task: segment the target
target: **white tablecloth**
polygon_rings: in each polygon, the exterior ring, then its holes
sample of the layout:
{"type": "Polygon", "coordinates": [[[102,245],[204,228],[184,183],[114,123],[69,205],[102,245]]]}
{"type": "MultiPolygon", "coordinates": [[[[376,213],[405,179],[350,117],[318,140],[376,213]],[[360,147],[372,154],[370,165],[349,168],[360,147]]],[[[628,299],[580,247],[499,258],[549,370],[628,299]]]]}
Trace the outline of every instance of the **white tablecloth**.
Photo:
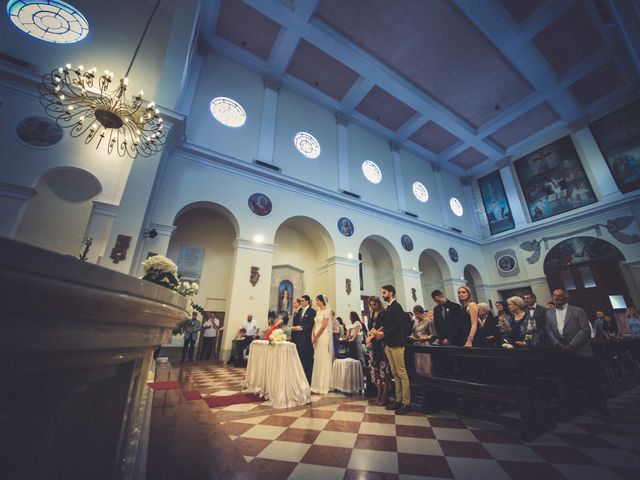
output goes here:
{"type": "Polygon", "coordinates": [[[256,340],[251,343],[244,386],[245,390],[264,397],[272,402],[273,408],[289,408],[304,405],[310,402],[310,387],[299,359],[295,344],[288,342],[272,345],[266,340],[256,340]]]}
{"type": "Polygon", "coordinates": [[[349,358],[344,359],[338,359],[334,360],[332,372],[332,389],[335,389],[345,393],[357,393],[364,389],[364,383],[362,365],[360,361],[349,358]]]}

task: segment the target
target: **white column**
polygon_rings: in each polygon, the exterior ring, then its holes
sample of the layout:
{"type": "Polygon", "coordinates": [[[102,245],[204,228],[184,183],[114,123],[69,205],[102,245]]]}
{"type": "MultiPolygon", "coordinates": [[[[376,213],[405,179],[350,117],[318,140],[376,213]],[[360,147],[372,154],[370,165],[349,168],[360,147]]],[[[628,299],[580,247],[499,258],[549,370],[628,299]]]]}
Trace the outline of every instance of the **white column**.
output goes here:
{"type": "Polygon", "coordinates": [[[268,163],[273,164],[277,113],[278,95],[280,83],[266,77],[263,79],[264,85],[263,107],[262,111],[260,135],[258,149],[258,160],[268,163]]]}
{"type": "Polygon", "coordinates": [[[450,217],[449,199],[447,199],[444,193],[444,188],[441,173],[441,168],[439,164],[432,163],[431,165],[434,175],[436,183],[436,188],[438,200],[442,218],[443,225],[442,226],[447,229],[451,228],[450,217]]]}
{"type": "Polygon", "coordinates": [[[400,157],[400,146],[396,142],[390,141],[389,144],[391,152],[394,171],[394,175],[398,207],[399,211],[404,212],[406,211],[406,200],[404,182],[401,166],[400,157]]]}
{"type": "Polygon", "coordinates": [[[335,116],[337,127],[338,155],[338,174],[339,190],[344,191],[350,191],[350,169],[348,143],[348,121],[347,117],[337,112],[335,116]]]}
{"type": "Polygon", "coordinates": [[[626,283],[628,292],[631,297],[629,300],[632,305],[640,306],[640,261],[625,261],[620,263],[620,269],[626,283]]]}
{"type": "Polygon", "coordinates": [[[258,243],[243,239],[236,239],[233,244],[235,249],[231,279],[225,316],[221,358],[226,360],[228,358],[232,340],[246,319],[248,314],[252,314],[258,326],[262,329],[266,325],[269,306],[269,301],[273,256],[275,245],[271,244],[258,243]],[[260,276],[256,284],[252,285],[250,279],[252,267],[258,267],[260,276]]]}
{"type": "Polygon", "coordinates": [[[5,183],[0,183],[0,236],[13,237],[20,222],[28,201],[37,193],[34,188],[5,183]]]}
{"type": "Polygon", "coordinates": [[[93,241],[89,251],[87,261],[93,263],[98,263],[100,258],[105,254],[106,248],[116,215],[118,209],[117,205],[105,203],[97,201],[93,201],[93,206],[90,219],[85,232],[85,237],[91,237],[93,241]]]}
{"type": "Polygon", "coordinates": [[[546,307],[547,303],[552,300],[546,276],[542,276],[544,277],[531,278],[527,280],[533,292],[537,296],[538,301],[541,305],[546,307]]]}
{"type": "Polygon", "coordinates": [[[514,222],[516,228],[527,223],[528,216],[525,212],[520,197],[518,193],[519,189],[514,167],[512,166],[510,157],[507,157],[496,163],[496,165],[499,169],[502,180],[508,200],[514,222]]]}
{"type": "Polygon", "coordinates": [[[601,201],[605,200],[614,199],[622,196],[602,154],[589,128],[588,127],[571,134],[575,146],[597,198],[601,201]]]}
{"type": "Polygon", "coordinates": [[[172,22],[162,71],[155,100],[157,104],[169,109],[175,110],[185,85],[191,61],[195,53],[196,45],[195,39],[201,4],[201,0],[180,0],[178,13],[172,16],[172,22]]]}
{"type": "Polygon", "coordinates": [[[360,312],[359,268],[360,260],[335,256],[328,259],[324,267],[332,280],[330,287],[331,292],[327,293],[333,308],[337,313],[337,315],[345,317],[351,311],[360,312]],[[351,292],[347,293],[346,280],[350,280],[351,286],[351,292]]]}
{"type": "Polygon", "coordinates": [[[421,283],[421,272],[415,268],[411,269],[403,269],[395,272],[396,278],[401,278],[402,289],[399,289],[398,285],[396,285],[397,295],[396,297],[406,311],[411,311],[416,304],[424,305],[423,293],[421,283]],[[413,293],[412,289],[415,289],[416,300],[413,299],[413,293]]]}
{"type": "MultiPolygon", "coordinates": [[[[170,241],[177,227],[172,225],[167,225],[155,223],[150,223],[148,227],[143,234],[140,246],[141,254],[139,259],[139,263],[136,268],[131,270],[135,276],[142,276],[142,270],[141,263],[148,258],[149,254],[153,254],[166,256],[168,251],[170,241]],[[155,230],[157,234],[154,239],[148,236],[144,237],[150,230],[155,230]]],[[[172,258],[173,262],[177,264],[178,258],[172,258]]]]}
{"type": "Polygon", "coordinates": [[[447,279],[443,279],[444,291],[446,297],[450,300],[454,302],[458,302],[457,292],[458,288],[465,285],[466,281],[461,278],[451,278],[447,279]]]}
{"type": "Polygon", "coordinates": [[[461,179],[463,198],[465,202],[467,211],[470,211],[470,217],[471,215],[473,229],[475,236],[480,237],[482,236],[482,231],[478,215],[478,211],[473,193],[472,181],[471,177],[465,177],[461,179]]]}

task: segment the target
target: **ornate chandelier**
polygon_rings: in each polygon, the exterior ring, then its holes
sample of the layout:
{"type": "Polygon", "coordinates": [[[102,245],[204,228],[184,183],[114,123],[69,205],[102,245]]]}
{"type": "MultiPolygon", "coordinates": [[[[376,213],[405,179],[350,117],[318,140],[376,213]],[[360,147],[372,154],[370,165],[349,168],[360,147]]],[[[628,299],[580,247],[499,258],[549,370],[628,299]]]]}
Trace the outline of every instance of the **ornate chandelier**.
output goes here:
{"type": "Polygon", "coordinates": [[[43,76],[40,88],[40,101],[48,115],[56,120],[56,125],[70,130],[70,135],[75,138],[84,137],[85,145],[97,140],[96,149],[105,141],[108,155],[115,150],[119,156],[148,157],[162,150],[166,139],[166,132],[155,102],[145,103],[142,90],[137,93],[131,102],[127,98],[128,76],[152,19],[160,4],[158,0],[149,18],[124,77],[114,86],[112,85],[114,73],[107,70],[99,77],[96,68],[86,69],[81,65],[74,68],[71,64],[55,69],[43,76]]]}

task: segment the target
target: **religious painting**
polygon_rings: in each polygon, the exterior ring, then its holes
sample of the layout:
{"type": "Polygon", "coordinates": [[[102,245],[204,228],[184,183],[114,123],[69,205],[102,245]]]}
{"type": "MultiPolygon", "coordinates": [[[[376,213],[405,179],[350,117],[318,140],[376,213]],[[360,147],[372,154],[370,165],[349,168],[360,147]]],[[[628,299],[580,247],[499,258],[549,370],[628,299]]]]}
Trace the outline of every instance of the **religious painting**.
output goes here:
{"type": "Polygon", "coordinates": [[[293,286],[289,280],[284,280],[279,284],[278,291],[278,313],[285,311],[290,315],[292,314],[293,286]]]}
{"type": "Polygon", "coordinates": [[[187,245],[181,245],[178,258],[178,277],[182,279],[194,281],[199,281],[201,277],[204,260],[204,256],[205,252],[204,248],[195,247],[187,245]]]}
{"type": "Polygon", "coordinates": [[[552,248],[547,255],[544,261],[544,272],[551,270],[561,268],[581,263],[597,261],[606,261],[614,263],[624,260],[624,256],[617,248],[607,241],[593,237],[573,237],[559,243],[552,248]]]}
{"type": "Polygon", "coordinates": [[[640,188],[640,99],[590,124],[591,131],[621,192],[626,193],[636,190],[640,188]]]}
{"type": "Polygon", "coordinates": [[[509,204],[499,171],[498,170],[478,179],[478,184],[489,226],[492,235],[504,232],[515,228],[515,224],[512,215],[509,204]]]}
{"type": "Polygon", "coordinates": [[[249,197],[248,201],[248,205],[251,211],[258,216],[266,216],[270,214],[272,210],[272,203],[270,199],[265,195],[261,193],[254,193],[249,197]]]}
{"type": "Polygon", "coordinates": [[[458,262],[459,258],[459,257],[458,253],[456,249],[452,247],[450,247],[448,251],[449,258],[454,262],[458,262]]]}
{"type": "Polygon", "coordinates": [[[406,235],[402,235],[401,239],[401,243],[404,249],[409,252],[413,250],[414,246],[413,242],[410,236],[405,234],[406,235]]]}
{"type": "Polygon", "coordinates": [[[250,276],[250,283],[251,283],[254,288],[258,282],[260,278],[259,267],[257,266],[253,266],[251,267],[250,276]]]}
{"type": "Polygon", "coordinates": [[[21,141],[30,146],[43,148],[44,147],[50,147],[60,142],[63,136],[63,130],[53,121],[45,117],[35,116],[24,118],[16,127],[16,135],[21,141]]]}
{"type": "Polygon", "coordinates": [[[514,162],[515,167],[531,219],[534,222],[585,206],[593,203],[597,200],[570,137],[566,136],[514,162]]]}
{"type": "Polygon", "coordinates": [[[342,234],[347,237],[350,237],[354,232],[354,226],[351,220],[346,217],[341,217],[338,221],[337,225],[340,232],[342,234]]]}

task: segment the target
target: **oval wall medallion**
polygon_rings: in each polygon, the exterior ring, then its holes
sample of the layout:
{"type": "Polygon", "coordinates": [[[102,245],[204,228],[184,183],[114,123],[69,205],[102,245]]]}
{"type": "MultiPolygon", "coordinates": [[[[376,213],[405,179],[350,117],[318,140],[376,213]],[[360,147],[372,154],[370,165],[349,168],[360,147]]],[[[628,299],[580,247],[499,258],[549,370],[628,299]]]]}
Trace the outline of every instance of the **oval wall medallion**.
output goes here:
{"type": "Polygon", "coordinates": [[[261,193],[254,193],[249,197],[248,201],[248,205],[251,211],[255,214],[259,216],[266,216],[270,214],[272,210],[272,203],[270,199],[265,195],[261,193]]]}
{"type": "Polygon", "coordinates": [[[409,252],[413,250],[414,246],[413,242],[410,236],[405,234],[406,235],[402,235],[401,239],[401,243],[404,249],[409,252]]]}
{"type": "Polygon", "coordinates": [[[351,220],[346,217],[342,217],[338,219],[337,226],[340,233],[347,237],[353,236],[354,231],[354,226],[351,220]]]}
{"type": "Polygon", "coordinates": [[[510,272],[514,270],[517,264],[517,260],[513,256],[509,255],[504,255],[499,257],[497,261],[497,265],[498,269],[504,272],[510,272]]]}
{"type": "Polygon", "coordinates": [[[55,122],[48,118],[39,116],[31,116],[23,119],[16,127],[16,134],[19,139],[26,144],[33,147],[42,148],[50,147],[60,142],[63,136],[63,131],[55,122]]]}
{"type": "Polygon", "coordinates": [[[452,261],[454,262],[458,262],[459,258],[459,257],[458,253],[456,249],[452,247],[450,247],[448,251],[449,256],[452,261]]]}

